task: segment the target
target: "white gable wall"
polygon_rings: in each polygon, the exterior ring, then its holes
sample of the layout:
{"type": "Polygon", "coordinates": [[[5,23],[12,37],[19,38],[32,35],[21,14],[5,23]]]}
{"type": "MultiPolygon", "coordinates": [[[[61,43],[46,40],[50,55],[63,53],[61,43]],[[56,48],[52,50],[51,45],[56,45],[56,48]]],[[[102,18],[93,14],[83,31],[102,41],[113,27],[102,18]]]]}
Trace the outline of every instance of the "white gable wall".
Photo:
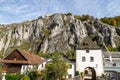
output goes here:
{"type": "Polygon", "coordinates": [[[72,66],[71,67],[70,69],[69,67],[67,71],[68,73],[67,77],[65,78],[70,78],[68,76],[71,75],[71,78],[74,78],[75,74],[75,63],[68,63],[72,66]]]}
{"type": "Polygon", "coordinates": [[[86,52],[86,50],[76,50],[76,71],[83,72],[84,72],[85,68],[90,67],[94,68],[96,72],[97,77],[98,76],[100,76],[104,73],[103,66],[103,60],[102,51],[100,50],[89,50],[89,53],[86,52]],[[92,62],[90,61],[90,57],[93,57],[94,59],[94,61],[92,62]],[[85,61],[83,63],[82,58],[83,57],[85,57],[85,61]]]}

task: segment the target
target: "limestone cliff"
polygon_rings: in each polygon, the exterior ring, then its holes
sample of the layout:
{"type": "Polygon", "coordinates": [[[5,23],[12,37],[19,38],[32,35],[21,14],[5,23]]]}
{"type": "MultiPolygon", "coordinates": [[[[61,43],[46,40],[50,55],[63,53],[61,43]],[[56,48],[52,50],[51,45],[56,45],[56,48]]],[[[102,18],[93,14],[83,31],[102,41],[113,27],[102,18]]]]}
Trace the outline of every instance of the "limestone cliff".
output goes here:
{"type": "Polygon", "coordinates": [[[96,44],[100,45],[104,42],[106,45],[110,45],[113,47],[117,47],[120,42],[120,28],[115,28],[115,27],[104,24],[98,20],[96,19],[89,20],[85,21],[82,21],[77,19],[73,16],[69,16],[61,14],[52,14],[54,15],[46,16],[43,18],[41,17],[37,19],[32,21],[28,21],[20,23],[5,25],[0,25],[0,50],[1,54],[3,54],[11,52],[13,49],[18,48],[37,52],[42,51],[46,53],[51,53],[57,50],[58,51],[66,53],[68,50],[74,50],[83,40],[86,36],[90,36],[90,37],[96,44]]]}

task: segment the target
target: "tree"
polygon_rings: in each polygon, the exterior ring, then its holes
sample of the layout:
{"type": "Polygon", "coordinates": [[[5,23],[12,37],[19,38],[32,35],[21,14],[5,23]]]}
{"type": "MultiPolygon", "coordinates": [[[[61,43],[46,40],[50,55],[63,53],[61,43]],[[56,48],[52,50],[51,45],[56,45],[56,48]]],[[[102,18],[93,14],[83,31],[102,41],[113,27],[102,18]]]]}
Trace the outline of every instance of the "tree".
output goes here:
{"type": "Polygon", "coordinates": [[[65,55],[66,58],[70,59],[75,58],[75,51],[71,50],[69,50],[65,55]]]}
{"type": "Polygon", "coordinates": [[[112,20],[111,23],[111,25],[116,26],[117,26],[117,24],[116,20],[112,20]]]}
{"type": "Polygon", "coordinates": [[[72,16],[72,12],[71,14],[70,12],[65,15],[67,16],[72,16]]]}
{"type": "Polygon", "coordinates": [[[29,72],[28,76],[30,77],[30,80],[38,80],[38,75],[37,71],[33,71],[29,72]]]}
{"type": "Polygon", "coordinates": [[[58,80],[56,79],[60,80],[64,78],[62,77],[66,77],[67,73],[67,71],[68,67],[66,63],[63,59],[63,58],[60,54],[59,52],[54,52],[52,55],[52,61],[47,64],[46,67],[45,72],[44,72],[46,76],[46,80],[58,80]]]}

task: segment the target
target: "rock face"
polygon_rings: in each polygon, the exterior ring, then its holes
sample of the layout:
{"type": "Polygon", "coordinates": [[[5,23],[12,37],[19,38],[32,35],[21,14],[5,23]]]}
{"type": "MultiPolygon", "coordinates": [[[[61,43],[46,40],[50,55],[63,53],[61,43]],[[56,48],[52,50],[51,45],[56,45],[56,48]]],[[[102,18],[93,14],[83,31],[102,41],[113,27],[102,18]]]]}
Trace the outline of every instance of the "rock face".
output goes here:
{"type": "Polygon", "coordinates": [[[42,51],[46,53],[51,53],[55,51],[58,51],[66,53],[69,50],[75,50],[78,45],[83,41],[86,36],[91,36],[89,37],[93,40],[99,45],[100,41],[102,43],[103,41],[106,45],[110,45],[113,47],[119,46],[116,44],[120,43],[118,39],[120,38],[120,32],[119,34],[120,29],[118,27],[118,29],[112,26],[107,25],[102,23],[98,20],[92,20],[84,21],[84,22],[77,19],[76,20],[74,16],[68,16],[60,14],[52,14],[54,15],[43,17],[45,18],[41,18],[34,20],[16,24],[4,25],[0,25],[0,48],[1,54],[9,53],[10,52],[14,49],[18,48],[19,49],[23,49],[37,52],[42,51]],[[92,35],[92,39],[91,37],[92,35]]]}

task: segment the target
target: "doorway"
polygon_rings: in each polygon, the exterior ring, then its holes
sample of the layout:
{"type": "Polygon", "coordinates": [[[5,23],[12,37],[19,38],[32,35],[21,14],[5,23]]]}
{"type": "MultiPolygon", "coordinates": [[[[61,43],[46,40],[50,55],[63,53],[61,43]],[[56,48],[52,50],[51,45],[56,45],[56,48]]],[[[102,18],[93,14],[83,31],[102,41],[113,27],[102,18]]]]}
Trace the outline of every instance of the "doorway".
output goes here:
{"type": "Polygon", "coordinates": [[[90,67],[86,67],[84,71],[84,80],[96,80],[96,72],[94,68],[90,67]]]}

